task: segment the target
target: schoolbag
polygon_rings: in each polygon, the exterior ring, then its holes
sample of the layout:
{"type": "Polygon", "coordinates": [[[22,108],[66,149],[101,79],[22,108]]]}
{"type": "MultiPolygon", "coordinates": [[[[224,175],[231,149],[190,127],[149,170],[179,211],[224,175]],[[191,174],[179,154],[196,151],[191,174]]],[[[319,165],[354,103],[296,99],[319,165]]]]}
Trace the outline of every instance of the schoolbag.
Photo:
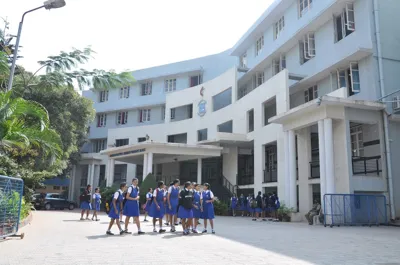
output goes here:
{"type": "Polygon", "coordinates": [[[254,208],[252,209],[257,208],[257,202],[254,198],[252,201],[251,199],[251,208],[254,208]]]}
{"type": "MultiPolygon", "coordinates": [[[[114,194],[116,193],[113,193],[111,197],[112,198],[108,198],[110,199],[106,201],[106,213],[108,214],[110,212],[111,206],[114,198],[114,194]]],[[[121,195],[121,192],[120,191],[116,191],[120,194],[118,195],[121,195]]],[[[119,200],[118,198],[116,203],[120,202],[119,201],[119,200]]]]}

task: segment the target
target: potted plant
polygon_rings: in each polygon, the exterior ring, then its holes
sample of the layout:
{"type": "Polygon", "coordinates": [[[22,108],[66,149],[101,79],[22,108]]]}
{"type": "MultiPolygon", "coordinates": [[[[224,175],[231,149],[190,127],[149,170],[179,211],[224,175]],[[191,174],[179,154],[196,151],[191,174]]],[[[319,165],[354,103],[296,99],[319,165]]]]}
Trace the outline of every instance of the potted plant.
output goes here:
{"type": "Polygon", "coordinates": [[[279,209],[277,210],[278,220],[281,221],[286,222],[290,222],[291,220],[291,213],[293,213],[295,209],[287,207],[285,204],[281,204],[279,209]]]}
{"type": "Polygon", "coordinates": [[[221,201],[216,197],[214,197],[214,207],[215,215],[223,216],[227,216],[229,211],[228,203],[227,205],[225,202],[221,201]]]}

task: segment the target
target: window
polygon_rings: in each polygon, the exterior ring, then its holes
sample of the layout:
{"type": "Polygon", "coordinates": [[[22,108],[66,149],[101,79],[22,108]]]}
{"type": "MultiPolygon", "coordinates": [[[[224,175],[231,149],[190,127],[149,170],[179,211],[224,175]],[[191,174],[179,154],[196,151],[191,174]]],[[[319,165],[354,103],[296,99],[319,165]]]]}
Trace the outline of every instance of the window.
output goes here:
{"type": "Polygon", "coordinates": [[[299,42],[300,56],[300,64],[303,64],[314,57],[315,57],[316,53],[315,46],[315,37],[314,33],[309,33],[304,36],[302,41],[299,42]]]}
{"type": "Polygon", "coordinates": [[[202,84],[202,75],[200,74],[201,75],[191,76],[190,79],[190,87],[192,87],[202,84]]]}
{"type": "Polygon", "coordinates": [[[243,68],[247,68],[247,53],[244,53],[240,58],[239,66],[243,68]]]}
{"type": "Polygon", "coordinates": [[[274,35],[274,39],[277,39],[282,32],[284,28],[285,24],[284,17],[283,15],[275,24],[274,35]]]}
{"type": "Polygon", "coordinates": [[[266,146],[265,149],[265,170],[268,172],[273,172],[277,171],[277,147],[276,145],[272,145],[270,146],[266,146]]]}
{"type": "Polygon", "coordinates": [[[231,104],[232,102],[232,88],[229,88],[212,97],[213,107],[213,111],[217,111],[231,104]]]}
{"type": "Polygon", "coordinates": [[[176,119],[175,118],[176,109],[175,108],[171,108],[170,111],[170,120],[176,119]]]}
{"type": "Polygon", "coordinates": [[[100,91],[99,96],[99,100],[100,102],[104,102],[108,101],[108,97],[109,91],[107,90],[103,90],[105,91],[100,91]]]}
{"type": "Polygon", "coordinates": [[[128,112],[126,111],[124,112],[118,112],[117,115],[117,123],[118,125],[122,125],[127,124],[128,120],[128,112]]]}
{"type": "Polygon", "coordinates": [[[141,95],[143,96],[147,95],[151,95],[152,93],[152,81],[148,81],[146,82],[141,84],[141,95]]]}
{"type": "Polygon", "coordinates": [[[231,119],[230,121],[223,123],[219,125],[218,126],[218,132],[232,133],[233,131],[233,122],[231,119]]]}
{"type": "Polygon", "coordinates": [[[261,36],[256,42],[256,56],[257,56],[261,53],[264,46],[264,36],[261,36]]]}
{"type": "Polygon", "coordinates": [[[107,139],[96,139],[98,140],[93,140],[92,143],[92,151],[95,153],[99,153],[101,151],[106,149],[107,141],[107,139]]]}
{"type": "Polygon", "coordinates": [[[203,130],[198,130],[198,141],[202,141],[207,140],[207,134],[208,130],[206,129],[201,129],[203,130]]]}
{"type": "Polygon", "coordinates": [[[279,73],[281,71],[286,68],[286,59],[285,55],[282,55],[278,58],[273,60],[272,63],[272,69],[273,73],[271,74],[275,75],[279,73]]]}
{"type": "Polygon", "coordinates": [[[187,105],[187,108],[188,118],[193,118],[193,104],[189,104],[191,105],[187,105]]]}
{"type": "Polygon", "coordinates": [[[146,141],[146,137],[139,137],[138,140],[139,144],[141,142],[145,142],[146,141]]]}
{"type": "Polygon", "coordinates": [[[355,24],[354,7],[353,3],[346,3],[346,7],[345,8],[340,15],[334,17],[335,40],[335,42],[337,42],[341,40],[355,31],[355,24]]]}
{"type": "Polygon", "coordinates": [[[314,87],[311,87],[304,91],[305,101],[306,102],[308,102],[317,98],[318,98],[318,87],[316,86],[312,86],[314,87]]]}
{"type": "Polygon", "coordinates": [[[116,164],[114,168],[114,183],[118,183],[127,181],[126,180],[127,174],[127,164],[116,164]]]}
{"type": "Polygon", "coordinates": [[[346,87],[350,96],[359,93],[361,89],[359,74],[359,67],[357,62],[351,62],[348,68],[346,69],[338,69],[337,72],[337,76],[338,88],[346,87]]]}
{"type": "Polygon", "coordinates": [[[169,79],[165,80],[165,92],[171,92],[176,90],[176,79],[169,79]]]}
{"type": "Polygon", "coordinates": [[[254,109],[251,109],[251,110],[247,112],[248,124],[248,132],[250,132],[254,131],[254,109]]]}
{"type": "Polygon", "coordinates": [[[352,155],[354,157],[363,157],[364,154],[363,137],[362,125],[358,125],[350,128],[351,139],[352,155]]]}
{"type": "Polygon", "coordinates": [[[143,109],[139,111],[139,122],[146,122],[150,121],[151,110],[149,109],[143,109]]]}
{"type": "Polygon", "coordinates": [[[64,192],[65,190],[66,192],[67,188],[66,186],[62,186],[61,188],[64,192]]]}
{"type": "Polygon", "coordinates": [[[107,114],[98,114],[97,117],[97,127],[106,127],[107,114]]]}
{"type": "Polygon", "coordinates": [[[165,120],[165,116],[166,110],[165,104],[164,106],[162,106],[161,114],[162,120],[165,120]]]}
{"type": "Polygon", "coordinates": [[[117,139],[116,142],[116,147],[124,146],[129,145],[129,139],[117,139]]]}
{"type": "Polygon", "coordinates": [[[53,186],[53,189],[56,190],[61,190],[61,187],[59,186],[53,186]]]}
{"type": "Polygon", "coordinates": [[[124,88],[120,88],[120,99],[127,98],[129,98],[130,87],[122,87],[124,88]]]}
{"type": "Polygon", "coordinates": [[[311,9],[313,0],[298,0],[299,6],[299,17],[301,17],[306,13],[307,13],[308,10],[311,9]]]}
{"type": "Polygon", "coordinates": [[[261,85],[263,84],[265,79],[264,78],[264,72],[259,72],[254,75],[253,76],[253,80],[254,88],[256,88],[261,85]]]}
{"type": "Polygon", "coordinates": [[[269,124],[268,120],[272,117],[276,116],[276,108],[277,110],[276,103],[276,99],[274,96],[274,98],[269,100],[263,104],[264,112],[264,126],[268,125],[269,124]]]}

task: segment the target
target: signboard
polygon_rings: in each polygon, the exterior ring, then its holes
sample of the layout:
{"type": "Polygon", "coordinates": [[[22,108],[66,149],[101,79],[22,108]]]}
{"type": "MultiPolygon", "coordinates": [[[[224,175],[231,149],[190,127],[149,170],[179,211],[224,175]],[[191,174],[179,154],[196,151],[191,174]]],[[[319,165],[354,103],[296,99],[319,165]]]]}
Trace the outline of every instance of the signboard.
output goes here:
{"type": "Polygon", "coordinates": [[[111,154],[110,157],[114,157],[126,155],[139,153],[144,152],[147,150],[145,149],[136,149],[138,150],[133,150],[120,153],[115,154],[111,154]]]}
{"type": "Polygon", "coordinates": [[[207,101],[203,100],[201,100],[198,104],[198,114],[201,118],[202,117],[206,114],[206,107],[207,101]]]}

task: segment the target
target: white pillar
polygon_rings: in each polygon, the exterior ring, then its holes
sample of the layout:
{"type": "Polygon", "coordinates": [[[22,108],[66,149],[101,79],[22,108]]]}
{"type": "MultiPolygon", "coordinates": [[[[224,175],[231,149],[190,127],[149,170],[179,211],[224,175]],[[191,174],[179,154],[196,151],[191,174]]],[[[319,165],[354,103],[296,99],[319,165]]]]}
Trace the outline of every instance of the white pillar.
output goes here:
{"type": "Polygon", "coordinates": [[[284,195],[285,193],[285,202],[286,206],[290,206],[290,175],[289,156],[289,133],[290,132],[286,131],[284,133],[284,152],[285,162],[284,160],[285,166],[285,185],[284,183],[285,190],[284,195]]]}
{"type": "Polygon", "coordinates": [[[325,159],[326,181],[326,193],[335,193],[334,167],[334,156],[333,135],[333,124],[332,119],[324,119],[325,151],[325,159]]]}
{"type": "Polygon", "coordinates": [[[95,170],[95,164],[92,164],[91,167],[91,176],[89,185],[91,185],[93,192],[95,187],[94,186],[95,170]]]}
{"type": "Polygon", "coordinates": [[[114,178],[114,174],[115,160],[113,159],[109,159],[107,167],[107,172],[106,185],[107,187],[111,187],[113,184],[114,178]]]}
{"type": "Polygon", "coordinates": [[[87,176],[87,181],[86,185],[91,185],[92,169],[92,165],[90,164],[87,165],[88,169],[87,176]]]}
{"type": "Polygon", "coordinates": [[[198,158],[197,167],[197,182],[198,184],[202,184],[202,158],[198,158]]]}
{"type": "Polygon", "coordinates": [[[147,158],[148,158],[147,161],[148,161],[147,164],[147,174],[152,174],[153,172],[153,153],[149,152],[147,158]]]}
{"type": "Polygon", "coordinates": [[[297,209],[297,180],[296,159],[296,149],[295,134],[293,130],[289,130],[289,158],[290,184],[290,207],[297,209]]]}
{"type": "Polygon", "coordinates": [[[143,160],[143,182],[144,180],[147,176],[147,172],[148,166],[147,167],[148,161],[148,154],[146,153],[144,153],[143,160]]]}
{"type": "Polygon", "coordinates": [[[325,156],[325,142],[324,125],[324,121],[319,119],[318,124],[318,130],[319,150],[319,156],[320,176],[320,183],[321,203],[321,207],[324,207],[324,196],[326,193],[326,177],[325,156]]]}
{"type": "Polygon", "coordinates": [[[75,182],[76,174],[76,167],[74,164],[73,167],[71,171],[70,179],[69,192],[69,198],[70,200],[74,200],[74,196],[75,184],[76,180],[75,182]]]}

